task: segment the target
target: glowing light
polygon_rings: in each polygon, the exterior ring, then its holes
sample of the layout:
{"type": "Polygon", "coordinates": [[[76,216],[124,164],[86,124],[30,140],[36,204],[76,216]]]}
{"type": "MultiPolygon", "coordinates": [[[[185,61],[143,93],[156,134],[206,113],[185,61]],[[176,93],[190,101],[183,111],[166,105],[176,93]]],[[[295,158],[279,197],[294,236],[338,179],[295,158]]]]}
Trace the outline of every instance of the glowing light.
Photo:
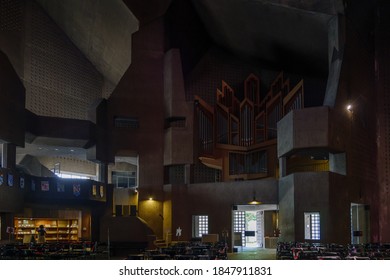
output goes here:
{"type": "Polygon", "coordinates": [[[253,200],[247,203],[250,205],[258,205],[262,203],[256,199],[256,195],[254,193],[253,198],[253,200]]]}
{"type": "Polygon", "coordinates": [[[350,104],[348,104],[346,108],[348,111],[352,112],[352,105],[350,104]]]}
{"type": "Polygon", "coordinates": [[[261,203],[261,202],[256,200],[256,199],[253,200],[248,203],[250,205],[260,205],[261,203]]]}

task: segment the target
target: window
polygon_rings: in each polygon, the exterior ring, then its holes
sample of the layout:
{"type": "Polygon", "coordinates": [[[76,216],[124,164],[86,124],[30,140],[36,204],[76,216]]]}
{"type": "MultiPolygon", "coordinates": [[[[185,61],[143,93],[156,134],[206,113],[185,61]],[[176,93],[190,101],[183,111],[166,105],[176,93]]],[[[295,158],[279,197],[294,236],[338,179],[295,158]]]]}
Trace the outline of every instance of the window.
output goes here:
{"type": "Polygon", "coordinates": [[[245,232],[246,226],[246,218],[245,211],[234,211],[233,222],[233,229],[234,233],[240,233],[241,235],[241,242],[240,244],[236,244],[233,246],[246,246],[245,232]]]}
{"type": "Polygon", "coordinates": [[[61,178],[68,179],[92,179],[93,176],[89,176],[86,174],[70,173],[60,172],[62,173],[57,173],[56,175],[61,178]]]}
{"type": "Polygon", "coordinates": [[[202,237],[203,234],[208,234],[208,216],[204,215],[197,215],[193,216],[193,237],[202,237]]]}
{"type": "Polygon", "coordinates": [[[129,188],[136,187],[137,185],[137,179],[136,172],[134,171],[129,172],[119,171],[113,171],[112,174],[112,183],[116,186],[114,187],[125,188],[129,188]]]}
{"type": "Polygon", "coordinates": [[[320,240],[320,213],[318,212],[306,212],[304,213],[305,233],[305,239],[308,240],[320,240]]]}
{"type": "Polygon", "coordinates": [[[139,119],[134,117],[114,117],[114,126],[118,128],[139,128],[139,119]]]}

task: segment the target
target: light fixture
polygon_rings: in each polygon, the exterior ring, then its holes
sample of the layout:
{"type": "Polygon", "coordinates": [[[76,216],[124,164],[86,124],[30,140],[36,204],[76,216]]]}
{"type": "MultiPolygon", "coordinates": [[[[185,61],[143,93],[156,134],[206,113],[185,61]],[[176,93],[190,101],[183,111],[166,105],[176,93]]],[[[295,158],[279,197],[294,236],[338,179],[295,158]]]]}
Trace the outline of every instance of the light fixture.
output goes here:
{"type": "Polygon", "coordinates": [[[253,200],[247,203],[250,205],[259,205],[262,203],[256,199],[256,196],[254,192],[253,199],[253,200]]]}
{"type": "Polygon", "coordinates": [[[350,112],[352,112],[353,107],[352,104],[348,104],[346,107],[346,109],[350,112]]]}
{"type": "Polygon", "coordinates": [[[149,200],[153,200],[153,197],[149,197],[149,200]]]}

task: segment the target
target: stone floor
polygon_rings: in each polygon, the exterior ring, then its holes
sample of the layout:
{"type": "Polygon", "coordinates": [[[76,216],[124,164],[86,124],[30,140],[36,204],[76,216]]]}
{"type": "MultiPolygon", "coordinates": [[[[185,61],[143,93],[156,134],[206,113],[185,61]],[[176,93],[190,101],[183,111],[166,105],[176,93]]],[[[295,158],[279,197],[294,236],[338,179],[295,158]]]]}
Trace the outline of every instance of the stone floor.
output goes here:
{"type": "Polygon", "coordinates": [[[276,258],[276,249],[272,249],[254,248],[240,248],[239,247],[238,252],[232,253],[228,253],[228,259],[231,260],[275,260],[276,258]]]}

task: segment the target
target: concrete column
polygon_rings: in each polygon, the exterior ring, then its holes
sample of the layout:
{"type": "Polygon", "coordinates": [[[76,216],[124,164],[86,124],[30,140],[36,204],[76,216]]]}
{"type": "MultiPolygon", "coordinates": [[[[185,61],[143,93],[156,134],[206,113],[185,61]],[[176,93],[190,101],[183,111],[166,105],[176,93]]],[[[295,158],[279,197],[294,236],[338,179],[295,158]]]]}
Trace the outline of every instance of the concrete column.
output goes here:
{"type": "Polygon", "coordinates": [[[280,172],[279,176],[280,178],[286,176],[287,171],[286,168],[287,170],[286,163],[286,157],[280,157],[279,160],[279,174],[280,172]]]}
{"type": "Polygon", "coordinates": [[[16,165],[16,147],[14,144],[10,143],[6,143],[2,144],[2,156],[1,167],[6,168],[14,169],[16,165]]]}
{"type": "Polygon", "coordinates": [[[187,184],[187,185],[191,183],[191,168],[190,164],[185,164],[184,169],[185,174],[184,183],[187,184]]]}
{"type": "Polygon", "coordinates": [[[108,183],[108,165],[105,163],[99,163],[98,166],[98,170],[97,179],[99,182],[108,183]]]}

